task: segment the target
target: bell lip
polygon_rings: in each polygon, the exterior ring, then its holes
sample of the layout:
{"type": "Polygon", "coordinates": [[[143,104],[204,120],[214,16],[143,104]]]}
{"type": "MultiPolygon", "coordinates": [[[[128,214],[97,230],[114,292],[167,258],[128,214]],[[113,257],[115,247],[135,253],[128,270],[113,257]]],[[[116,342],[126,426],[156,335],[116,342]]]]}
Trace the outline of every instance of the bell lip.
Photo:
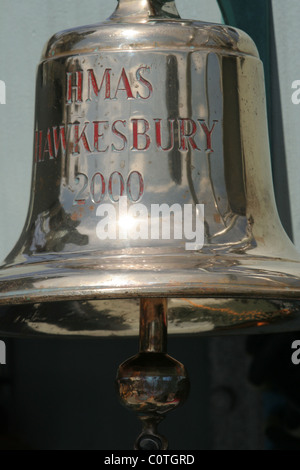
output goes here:
{"type": "Polygon", "coordinates": [[[144,23],[121,23],[108,20],[104,22],[97,23],[64,30],[57,32],[48,40],[43,49],[40,62],[66,56],[93,54],[98,54],[105,51],[132,51],[186,50],[194,51],[203,49],[208,50],[216,50],[220,53],[239,55],[247,55],[259,58],[258,50],[254,42],[246,32],[228,25],[191,20],[162,18],[148,21],[144,23]],[[130,34],[125,35],[127,30],[134,31],[134,40],[130,34]],[[74,41],[74,34],[78,37],[74,41]]]}
{"type": "Polygon", "coordinates": [[[300,261],[273,257],[242,255],[203,255],[197,256],[191,255],[184,258],[166,256],[150,263],[153,258],[148,259],[149,265],[144,263],[146,257],[135,257],[128,260],[105,257],[100,260],[84,259],[59,259],[48,261],[16,265],[0,269],[0,305],[35,303],[70,300],[130,299],[150,297],[173,298],[185,297],[196,298],[249,298],[293,300],[300,300],[300,261]]]}
{"type": "MultiPolygon", "coordinates": [[[[138,337],[140,328],[140,310],[139,299],[86,300],[80,301],[63,301],[0,306],[0,333],[7,337],[21,337],[32,338],[44,336],[51,337],[78,338],[98,338],[107,339],[123,337],[138,337]]],[[[193,336],[266,334],[298,331],[300,319],[298,314],[300,302],[296,300],[292,301],[276,299],[226,298],[222,297],[210,299],[196,298],[173,298],[168,300],[168,335],[181,337],[186,335],[193,336]]]]}

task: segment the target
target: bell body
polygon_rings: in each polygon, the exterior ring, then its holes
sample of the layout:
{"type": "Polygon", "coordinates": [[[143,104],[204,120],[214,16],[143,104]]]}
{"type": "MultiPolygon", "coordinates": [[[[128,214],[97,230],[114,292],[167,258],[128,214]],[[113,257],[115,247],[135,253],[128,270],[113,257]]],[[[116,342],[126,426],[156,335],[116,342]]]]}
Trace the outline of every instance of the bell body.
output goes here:
{"type": "MultiPolygon", "coordinates": [[[[135,2],[123,1],[107,22],[58,33],[47,43],[37,72],[32,193],[26,224],[19,241],[2,266],[0,273],[0,304],[21,304],[30,318],[47,318],[45,332],[50,332],[49,323],[60,323],[48,301],[57,301],[66,306],[73,324],[79,309],[79,317],[89,324],[101,317],[100,326],[76,326],[72,331],[90,334],[135,333],[135,298],[153,296],[174,298],[174,332],[189,332],[247,324],[264,324],[277,318],[290,318],[297,308],[300,295],[300,274],[299,255],[283,230],[277,214],[272,185],[266,112],[263,68],[254,44],[245,33],[227,26],[180,19],[173,3],[157,2],[135,2]],[[120,306],[109,299],[129,299],[127,313],[120,313],[120,306]],[[120,327],[118,322],[125,314],[127,327],[120,327]],[[115,320],[103,320],[103,311],[115,320]]],[[[16,307],[5,307],[1,318],[4,331],[16,323],[16,307]]],[[[67,325],[61,332],[70,332],[67,325]]]]}

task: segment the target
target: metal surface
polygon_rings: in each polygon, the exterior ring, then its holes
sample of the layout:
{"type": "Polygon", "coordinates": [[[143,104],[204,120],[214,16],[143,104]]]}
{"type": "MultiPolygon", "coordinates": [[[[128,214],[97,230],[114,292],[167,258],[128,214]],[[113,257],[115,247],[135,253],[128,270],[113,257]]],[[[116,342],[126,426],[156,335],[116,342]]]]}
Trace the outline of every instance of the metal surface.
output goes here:
{"type": "MultiPolygon", "coordinates": [[[[95,300],[52,302],[18,305],[8,305],[1,308],[1,330],[7,335],[18,335],[27,336],[44,335],[95,336],[117,336],[127,337],[139,335],[139,299],[117,299],[115,300],[95,300]]],[[[233,333],[260,333],[295,330],[299,329],[299,302],[267,299],[242,299],[218,298],[214,299],[198,298],[182,299],[169,299],[168,320],[168,333],[173,335],[190,334],[222,334],[227,332],[233,333]]]]}
{"type": "Polygon", "coordinates": [[[104,335],[137,333],[135,310],[129,311],[136,298],[151,297],[173,297],[175,317],[170,322],[170,333],[200,332],[221,329],[272,324],[272,328],[288,329],[297,324],[297,310],[300,297],[300,258],[281,226],[274,201],[271,176],[263,70],[254,44],[245,33],[227,26],[180,19],[173,2],[123,0],[107,22],[57,33],[46,45],[37,73],[32,194],[27,220],[19,241],[2,266],[0,278],[0,332],[104,335]],[[169,211],[169,226],[175,218],[181,238],[175,230],[164,236],[162,230],[154,236],[150,222],[156,227],[165,222],[152,206],[167,204],[169,211]],[[203,227],[203,239],[195,235],[198,221],[203,227]]]}
{"type": "Polygon", "coordinates": [[[116,385],[121,403],[130,410],[134,411],[143,423],[143,430],[136,442],[135,449],[139,450],[152,449],[168,449],[167,439],[157,433],[157,426],[168,413],[184,403],[188,395],[190,387],[188,375],[184,366],[179,362],[167,354],[167,299],[142,299],[140,307],[140,342],[139,353],[121,364],[118,369],[116,381],[116,385]]]}

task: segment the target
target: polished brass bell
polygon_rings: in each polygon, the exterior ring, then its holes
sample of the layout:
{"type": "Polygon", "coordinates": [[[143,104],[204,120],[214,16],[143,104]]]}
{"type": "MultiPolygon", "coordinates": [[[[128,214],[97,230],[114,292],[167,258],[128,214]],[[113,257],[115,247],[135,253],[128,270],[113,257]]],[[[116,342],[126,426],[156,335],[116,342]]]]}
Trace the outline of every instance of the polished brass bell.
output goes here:
{"type": "Polygon", "coordinates": [[[109,20],[102,23],[61,32],[53,36],[45,47],[37,74],[33,169],[31,199],[25,226],[18,243],[3,263],[0,272],[0,330],[2,334],[34,334],[38,333],[104,336],[137,334],[139,329],[139,298],[169,298],[169,333],[195,333],[223,331],[234,328],[260,327],[260,331],[288,330],[297,326],[300,291],[300,271],[299,256],[280,224],[274,200],[271,177],[263,69],[255,45],[245,33],[227,26],[180,19],[173,1],[122,0],[109,20]]]}

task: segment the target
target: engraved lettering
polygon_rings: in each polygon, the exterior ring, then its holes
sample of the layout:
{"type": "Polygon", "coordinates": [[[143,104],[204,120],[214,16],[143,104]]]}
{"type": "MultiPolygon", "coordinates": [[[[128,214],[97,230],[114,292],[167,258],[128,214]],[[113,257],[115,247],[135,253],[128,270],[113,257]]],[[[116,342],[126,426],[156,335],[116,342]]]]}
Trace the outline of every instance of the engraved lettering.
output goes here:
{"type": "Polygon", "coordinates": [[[84,99],[86,102],[90,101],[94,98],[100,98],[100,96],[105,100],[115,100],[119,98],[121,91],[127,100],[136,99],[147,100],[153,95],[153,87],[150,81],[145,78],[145,74],[150,72],[151,67],[146,65],[136,69],[135,76],[127,73],[124,66],[121,71],[117,73],[110,68],[106,68],[100,76],[96,73],[95,69],[91,68],[86,71],[80,70],[66,73],[66,101],[68,104],[73,103],[82,103],[84,99]],[[137,87],[138,89],[134,96],[133,92],[133,87],[137,87]],[[113,79],[114,75],[118,80],[113,79]]]}
{"type": "Polygon", "coordinates": [[[188,151],[190,144],[190,147],[194,150],[200,150],[195,142],[194,137],[197,131],[197,127],[195,121],[191,119],[187,118],[183,118],[185,119],[179,119],[180,141],[180,146],[179,150],[182,151],[188,151]]]}
{"type": "Polygon", "coordinates": [[[54,159],[52,144],[51,139],[51,132],[49,127],[47,131],[47,136],[46,136],[44,149],[43,154],[43,162],[45,159],[45,154],[49,153],[49,159],[54,159]]]}
{"type": "Polygon", "coordinates": [[[143,151],[147,150],[150,146],[151,141],[150,136],[146,133],[149,131],[150,125],[149,127],[149,122],[145,119],[132,119],[131,121],[133,125],[133,145],[132,150],[143,151]],[[144,138],[144,146],[139,146],[139,136],[143,136],[144,138]],[[141,124],[143,125],[143,129],[142,131],[139,129],[140,125],[141,124]]]}
{"type": "Polygon", "coordinates": [[[75,121],[66,125],[54,126],[47,129],[35,131],[34,150],[35,161],[39,162],[56,159],[60,156],[65,156],[67,148],[71,155],[77,155],[82,152],[91,153],[121,152],[126,151],[130,141],[130,151],[146,152],[155,147],[156,151],[167,153],[174,149],[184,153],[190,150],[202,151],[196,143],[204,140],[202,152],[214,153],[213,142],[213,134],[219,121],[215,120],[210,127],[203,118],[196,121],[190,118],[170,119],[155,118],[151,121],[144,118],[131,118],[130,120],[118,119],[114,121],[100,120],[82,123],[75,121]]]}
{"type": "Polygon", "coordinates": [[[141,72],[142,70],[146,71],[150,71],[150,67],[146,66],[141,66],[136,72],[136,76],[137,80],[145,86],[148,90],[148,92],[146,96],[142,96],[138,91],[137,94],[137,98],[138,98],[145,99],[143,100],[149,99],[153,92],[153,88],[151,83],[142,76],[141,72]]]}
{"type": "Polygon", "coordinates": [[[99,88],[97,82],[93,69],[88,69],[88,96],[87,101],[91,101],[91,88],[93,89],[94,93],[97,97],[100,93],[104,83],[105,83],[105,91],[104,98],[107,99],[111,99],[111,69],[107,68],[104,72],[100,86],[99,88]]]}
{"type": "Polygon", "coordinates": [[[117,97],[117,95],[119,91],[126,91],[127,97],[127,99],[134,99],[130,85],[125,69],[123,67],[116,90],[114,98],[115,100],[117,97]],[[120,87],[122,81],[123,82],[124,88],[120,87]]]}
{"type": "Polygon", "coordinates": [[[55,126],[52,128],[53,132],[54,148],[55,158],[59,157],[58,156],[59,146],[61,145],[62,150],[63,150],[62,154],[65,155],[66,151],[66,141],[65,128],[64,126],[60,126],[59,129],[59,134],[57,130],[59,126],[55,126]]]}
{"type": "Polygon", "coordinates": [[[91,152],[91,150],[89,144],[88,139],[86,135],[86,129],[89,123],[87,122],[86,122],[82,131],[80,135],[79,134],[79,127],[80,123],[78,122],[76,122],[73,124],[75,129],[75,133],[74,154],[78,154],[80,153],[79,146],[79,142],[82,141],[84,147],[87,152],[91,152]]]}
{"type": "Polygon", "coordinates": [[[155,139],[157,147],[160,150],[166,151],[170,151],[173,149],[174,145],[174,125],[175,119],[168,119],[170,130],[169,135],[170,133],[170,145],[167,147],[162,147],[162,138],[161,133],[162,125],[161,123],[162,119],[154,119],[155,125],[155,139]]]}
{"type": "Polygon", "coordinates": [[[140,172],[136,171],[132,171],[129,175],[127,181],[127,195],[130,201],[135,203],[139,201],[141,199],[144,192],[144,183],[143,178],[140,172]],[[136,197],[134,197],[134,193],[133,188],[136,187],[137,185],[138,189],[136,197]],[[136,180],[137,178],[138,184],[136,185],[134,184],[134,180],[136,180]]]}
{"type": "Polygon", "coordinates": [[[67,103],[71,103],[72,101],[73,94],[75,94],[75,102],[77,103],[81,103],[82,101],[82,90],[83,72],[81,71],[78,71],[74,72],[67,72],[67,103]],[[74,76],[75,78],[75,84],[73,84],[74,80],[74,76]]]}
{"type": "Polygon", "coordinates": [[[104,124],[104,127],[109,125],[108,121],[93,121],[94,127],[94,149],[98,151],[99,152],[105,152],[108,150],[108,146],[105,147],[107,148],[101,149],[99,145],[99,141],[100,139],[102,140],[104,136],[103,132],[99,134],[99,125],[104,124]]]}
{"type": "Polygon", "coordinates": [[[200,119],[198,119],[199,122],[205,134],[206,138],[206,152],[211,153],[215,152],[214,151],[212,147],[212,144],[211,139],[213,131],[215,127],[215,124],[219,121],[215,120],[213,121],[213,125],[210,131],[205,121],[200,119]]]}
{"type": "Polygon", "coordinates": [[[80,184],[81,186],[78,191],[77,195],[75,196],[74,205],[84,205],[89,195],[87,190],[88,186],[88,177],[86,174],[82,173],[77,173],[75,181],[77,185],[80,184]]]}
{"type": "Polygon", "coordinates": [[[104,176],[100,173],[98,172],[93,175],[91,182],[91,199],[93,203],[98,204],[100,203],[104,196],[106,187],[105,182],[104,176]]]}
{"type": "Polygon", "coordinates": [[[117,171],[114,171],[110,176],[108,184],[108,193],[110,198],[113,202],[117,202],[119,201],[119,197],[123,196],[125,186],[124,179],[121,173],[117,171]],[[114,189],[117,184],[118,188],[117,192],[118,194],[116,198],[114,195],[115,192],[114,189]]]}
{"type": "Polygon", "coordinates": [[[127,194],[131,202],[136,203],[141,199],[144,193],[144,182],[142,174],[137,171],[132,171],[125,180],[123,176],[119,171],[115,171],[108,177],[108,185],[107,185],[107,181],[101,172],[96,172],[89,181],[87,174],[81,173],[77,173],[75,178],[76,194],[72,205],[84,205],[89,198],[95,204],[100,204],[107,192],[109,197],[112,202],[118,202],[120,198],[124,195],[125,187],[126,187],[127,194]]]}
{"type": "Polygon", "coordinates": [[[127,144],[127,139],[125,135],[119,131],[116,127],[117,123],[121,123],[125,128],[126,126],[126,121],[124,120],[117,120],[113,122],[112,127],[112,133],[122,140],[123,144],[124,145],[120,148],[115,147],[114,143],[112,143],[112,150],[118,152],[120,152],[124,150],[127,144]]]}

